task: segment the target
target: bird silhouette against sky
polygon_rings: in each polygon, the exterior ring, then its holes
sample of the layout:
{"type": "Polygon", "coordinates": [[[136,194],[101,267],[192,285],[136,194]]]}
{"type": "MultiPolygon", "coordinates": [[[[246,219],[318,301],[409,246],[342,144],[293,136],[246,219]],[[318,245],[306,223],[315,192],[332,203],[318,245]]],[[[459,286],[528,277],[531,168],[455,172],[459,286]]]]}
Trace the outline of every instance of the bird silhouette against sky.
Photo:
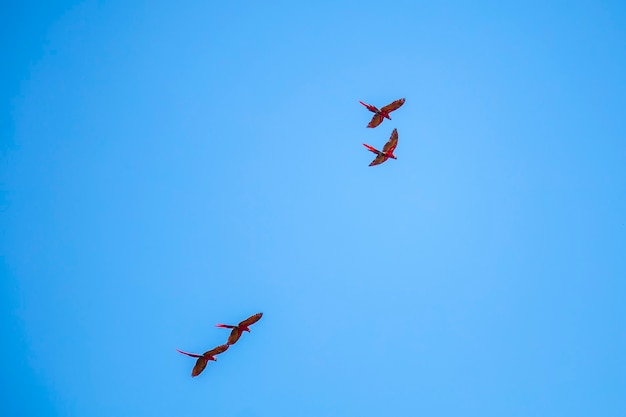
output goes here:
{"type": "Polygon", "coordinates": [[[398,139],[398,134],[397,129],[394,129],[388,141],[384,146],[382,152],[371,146],[366,144],[363,144],[366,148],[377,155],[375,159],[368,166],[372,166],[380,164],[384,162],[390,158],[397,159],[393,153],[397,145],[398,139]]]}
{"type": "Polygon", "coordinates": [[[388,114],[395,110],[396,110],[404,104],[405,98],[400,99],[396,100],[389,104],[381,108],[380,110],[376,107],[372,105],[359,101],[359,103],[366,107],[370,111],[375,113],[375,114],[367,126],[367,128],[374,128],[381,124],[384,118],[391,120],[391,118],[388,114]]]}
{"type": "Polygon", "coordinates": [[[207,365],[209,360],[216,361],[215,355],[222,353],[229,348],[229,344],[225,344],[216,347],[208,351],[201,355],[198,354],[185,352],[178,349],[175,349],[180,353],[191,357],[198,358],[195,365],[192,370],[192,377],[196,377],[204,370],[207,365]]]}
{"type": "Polygon", "coordinates": [[[263,313],[257,313],[242,321],[237,325],[216,324],[216,327],[232,329],[227,342],[230,346],[231,345],[237,342],[244,331],[250,332],[249,326],[257,322],[262,317],[263,313]]]}

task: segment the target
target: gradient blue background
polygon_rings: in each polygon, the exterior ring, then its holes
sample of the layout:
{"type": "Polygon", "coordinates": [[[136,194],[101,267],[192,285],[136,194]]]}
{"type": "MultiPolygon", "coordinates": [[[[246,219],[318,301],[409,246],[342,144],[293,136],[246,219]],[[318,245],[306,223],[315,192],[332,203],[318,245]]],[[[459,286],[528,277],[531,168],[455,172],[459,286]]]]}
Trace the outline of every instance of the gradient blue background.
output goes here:
{"type": "Polygon", "coordinates": [[[102,1],[15,2],[2,5],[1,128],[1,388],[0,414],[4,416],[478,416],[626,416],[626,5],[620,1],[392,1],[235,1],[102,1]],[[228,332],[213,325],[236,322],[259,310],[266,315],[198,378],[189,377],[194,360],[176,353],[175,348],[201,353],[225,341],[228,332]],[[382,146],[395,126],[399,132],[398,159],[369,169],[373,156],[360,143],[382,146]],[[376,129],[364,128],[371,116],[358,100],[381,106],[402,96],[407,103],[376,129]]]}

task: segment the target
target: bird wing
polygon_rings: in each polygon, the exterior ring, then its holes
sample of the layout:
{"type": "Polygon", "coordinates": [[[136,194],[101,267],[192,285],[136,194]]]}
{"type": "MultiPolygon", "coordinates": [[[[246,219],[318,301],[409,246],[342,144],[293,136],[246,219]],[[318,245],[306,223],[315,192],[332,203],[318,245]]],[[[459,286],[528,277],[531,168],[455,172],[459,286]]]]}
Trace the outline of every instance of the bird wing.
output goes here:
{"type": "Polygon", "coordinates": [[[396,100],[389,104],[381,108],[381,112],[385,112],[388,113],[397,109],[403,105],[405,101],[405,97],[400,99],[396,100]]]}
{"type": "Polygon", "coordinates": [[[228,344],[224,344],[219,346],[218,346],[204,353],[203,357],[213,356],[222,353],[228,349],[229,345],[228,344]]]}
{"type": "Polygon", "coordinates": [[[197,376],[206,368],[208,361],[205,357],[200,357],[196,362],[196,363],[192,370],[192,377],[196,377],[197,376]]]}
{"type": "Polygon", "coordinates": [[[198,358],[202,357],[202,355],[200,355],[192,353],[185,352],[178,349],[175,349],[180,353],[189,356],[193,357],[198,358]]]}
{"type": "Polygon", "coordinates": [[[393,152],[397,146],[398,138],[398,134],[397,129],[394,129],[390,137],[389,141],[385,144],[383,148],[383,152],[390,154],[393,154],[393,152]]]}
{"type": "Polygon", "coordinates": [[[233,328],[228,338],[227,343],[229,345],[235,344],[239,339],[241,335],[240,329],[236,327],[234,328],[233,328]]]}
{"type": "Polygon", "coordinates": [[[372,166],[380,164],[384,162],[389,158],[383,154],[379,154],[369,165],[370,166],[372,166]]]}
{"type": "Polygon", "coordinates": [[[383,122],[383,117],[380,113],[376,113],[371,120],[367,126],[367,128],[374,128],[381,124],[382,120],[383,122]]]}
{"type": "Polygon", "coordinates": [[[251,325],[255,323],[259,320],[260,320],[263,314],[264,313],[258,313],[253,315],[239,323],[239,326],[246,327],[251,325]]]}

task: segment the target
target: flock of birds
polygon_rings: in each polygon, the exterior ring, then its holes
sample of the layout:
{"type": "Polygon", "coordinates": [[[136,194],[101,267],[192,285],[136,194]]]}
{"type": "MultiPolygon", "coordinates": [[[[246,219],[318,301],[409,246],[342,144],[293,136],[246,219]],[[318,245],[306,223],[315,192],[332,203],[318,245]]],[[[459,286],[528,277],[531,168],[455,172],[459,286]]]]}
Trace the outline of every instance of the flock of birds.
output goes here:
{"type": "Polygon", "coordinates": [[[249,326],[250,326],[262,318],[263,313],[257,313],[240,322],[239,324],[235,325],[217,324],[216,327],[232,329],[226,343],[203,353],[202,355],[193,353],[186,352],[176,349],[180,353],[192,357],[197,358],[196,364],[194,366],[191,373],[192,377],[198,376],[206,367],[209,361],[218,361],[214,356],[224,352],[232,345],[238,341],[243,332],[250,332],[249,326]]]}
{"type": "MultiPolygon", "coordinates": [[[[257,313],[235,325],[217,324],[216,327],[232,329],[226,343],[218,346],[201,354],[190,353],[176,349],[180,353],[197,359],[190,376],[195,377],[204,371],[209,361],[217,361],[215,356],[224,352],[232,345],[236,343],[244,332],[250,332],[249,326],[255,323],[261,319],[263,313],[257,313]]],[[[367,126],[369,128],[374,128],[380,125],[385,118],[391,120],[389,113],[396,110],[404,104],[405,99],[401,98],[379,109],[372,105],[361,102],[359,103],[375,114],[367,126]]],[[[393,152],[397,146],[398,138],[398,130],[394,128],[390,138],[381,151],[367,144],[363,144],[366,148],[377,155],[375,159],[368,166],[379,165],[390,158],[397,159],[393,152]]]]}
{"type": "MultiPolygon", "coordinates": [[[[367,126],[369,128],[374,128],[381,124],[384,118],[391,120],[389,113],[396,110],[404,104],[405,99],[401,98],[381,108],[380,110],[375,106],[361,102],[360,103],[373,113],[375,113],[371,120],[367,126]]],[[[397,129],[394,129],[390,137],[390,138],[381,151],[367,144],[363,144],[366,148],[377,155],[375,159],[371,162],[369,166],[372,166],[380,164],[386,161],[390,158],[397,159],[393,152],[397,146],[398,138],[398,134],[397,129]]]]}

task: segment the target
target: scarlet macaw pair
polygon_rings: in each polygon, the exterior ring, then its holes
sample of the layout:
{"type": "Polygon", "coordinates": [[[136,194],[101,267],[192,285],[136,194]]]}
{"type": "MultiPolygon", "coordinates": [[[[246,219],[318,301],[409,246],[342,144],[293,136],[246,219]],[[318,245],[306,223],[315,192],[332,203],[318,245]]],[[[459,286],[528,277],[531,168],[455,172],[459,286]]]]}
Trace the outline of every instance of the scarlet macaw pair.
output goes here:
{"type": "Polygon", "coordinates": [[[214,356],[226,351],[229,347],[237,342],[244,331],[250,332],[249,326],[250,326],[262,318],[263,313],[257,313],[242,321],[237,325],[233,325],[217,324],[216,327],[227,328],[232,329],[227,341],[227,343],[216,347],[206,352],[201,355],[193,353],[186,352],[176,349],[180,353],[197,359],[196,363],[192,370],[192,377],[198,376],[206,367],[209,361],[218,361],[214,356]]]}
{"type": "MultiPolygon", "coordinates": [[[[359,102],[369,110],[375,113],[371,120],[367,126],[369,128],[374,128],[381,124],[385,117],[391,121],[390,113],[403,105],[406,99],[401,98],[379,109],[372,105],[364,103],[360,101],[359,102]]],[[[393,153],[397,145],[398,139],[398,134],[397,129],[394,129],[388,142],[384,146],[382,152],[371,146],[366,144],[363,144],[366,148],[377,155],[375,159],[371,162],[369,166],[372,166],[380,164],[390,158],[397,159],[393,153]]]]}

